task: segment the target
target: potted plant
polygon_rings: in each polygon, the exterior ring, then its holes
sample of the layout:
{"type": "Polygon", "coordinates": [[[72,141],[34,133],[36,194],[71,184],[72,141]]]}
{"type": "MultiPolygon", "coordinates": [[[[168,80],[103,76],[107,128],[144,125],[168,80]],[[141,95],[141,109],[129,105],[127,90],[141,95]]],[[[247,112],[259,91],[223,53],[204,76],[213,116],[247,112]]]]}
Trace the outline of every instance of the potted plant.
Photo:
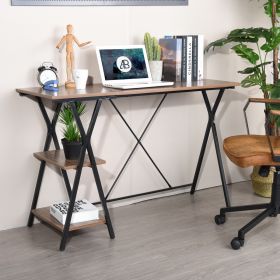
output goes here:
{"type": "MultiPolygon", "coordinates": [[[[62,109],[59,115],[59,122],[63,124],[63,134],[64,138],[61,140],[63,147],[65,155],[65,158],[69,160],[77,160],[79,157],[82,144],[80,132],[75,121],[73,113],[70,105],[68,104],[64,104],[62,109]]],[[[77,109],[78,114],[80,117],[83,113],[84,115],[86,105],[81,102],[75,102],[75,105],[77,109]]]]}
{"type": "Polygon", "coordinates": [[[163,63],[163,61],[161,61],[161,48],[159,44],[158,45],[158,41],[155,37],[151,37],[150,33],[145,33],[144,38],[144,42],[147,54],[147,56],[149,63],[151,74],[153,81],[161,81],[162,77],[163,63]]]}
{"type": "MultiPolygon", "coordinates": [[[[241,86],[246,88],[256,86],[258,86],[263,93],[264,98],[280,98],[280,92],[279,70],[278,57],[278,50],[280,43],[280,29],[277,25],[280,14],[280,0],[270,0],[265,2],[264,7],[264,12],[271,20],[271,27],[269,28],[260,27],[256,28],[245,28],[232,30],[227,36],[211,43],[206,47],[205,51],[213,50],[217,47],[221,47],[228,44],[232,44],[231,49],[239,56],[247,61],[251,66],[237,72],[246,76],[241,82],[241,86]],[[273,67],[273,71],[271,71],[271,66],[273,67]],[[271,72],[273,77],[270,76],[271,72]]],[[[257,194],[267,197],[271,195],[271,190],[272,178],[265,178],[258,175],[258,167],[255,167],[252,175],[252,179],[254,190],[257,194]]],[[[267,104],[265,110],[265,128],[267,133],[271,135],[277,135],[280,124],[280,118],[276,116],[272,117],[267,114],[268,110],[273,109],[280,109],[280,106],[267,104]]],[[[273,176],[272,171],[270,176],[273,176]]]]}

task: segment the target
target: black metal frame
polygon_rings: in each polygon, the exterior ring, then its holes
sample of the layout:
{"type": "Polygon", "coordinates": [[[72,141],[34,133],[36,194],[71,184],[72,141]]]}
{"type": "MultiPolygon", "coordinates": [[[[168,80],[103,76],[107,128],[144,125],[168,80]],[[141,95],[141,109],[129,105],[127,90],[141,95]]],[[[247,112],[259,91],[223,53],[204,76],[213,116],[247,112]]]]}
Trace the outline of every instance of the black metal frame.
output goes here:
{"type": "MultiPolygon", "coordinates": [[[[44,151],[48,151],[52,140],[56,150],[60,148],[55,129],[59,114],[63,103],[69,103],[80,131],[83,145],[78,162],[72,190],[66,170],[61,170],[62,174],[70,201],[67,216],[62,235],[60,246],[62,252],[65,248],[68,237],[73,208],[76,198],[86,152],[87,151],[90,160],[100,199],[100,201],[93,204],[101,203],[102,205],[110,238],[113,239],[115,236],[106,202],[109,202],[168,191],[191,187],[191,194],[195,193],[198,180],[211,129],[213,135],[221,179],[222,183],[226,206],[229,207],[230,203],[225,177],[217,132],[215,122],[215,116],[219,105],[225,90],[226,89],[210,89],[213,90],[220,90],[212,108],[208,98],[206,90],[201,90],[202,94],[208,114],[208,121],[195,173],[194,178],[192,183],[179,186],[172,186],[168,181],[148,152],[141,141],[146,133],[151,124],[166,98],[168,93],[161,94],[162,96],[159,103],[140,136],[137,136],[120,111],[114,102],[112,98],[107,98],[122,120],[137,142],[120,170],[108,192],[105,197],[103,190],[90,140],[102,103],[102,98],[91,98],[96,100],[95,106],[87,132],[86,133],[76,109],[75,102],[84,99],[66,100],[62,100],[58,101],[53,117],[51,122],[41,98],[37,97],[36,100],[47,126],[47,134],[44,147],[44,151]],[[109,198],[126,166],[134,153],[139,144],[147,156],[166,183],[168,187],[162,189],[111,199],[109,198]]],[[[31,227],[34,221],[34,214],[31,212],[36,208],[44,174],[46,163],[45,161],[41,161],[32,203],[30,214],[28,221],[28,226],[31,227]]],[[[143,97],[143,94],[138,95],[143,97]]],[[[89,100],[87,97],[85,100],[89,100]]]]}
{"type": "MultiPolygon", "coordinates": [[[[107,206],[107,203],[103,191],[93,151],[90,141],[91,137],[97,118],[102,102],[102,100],[97,100],[90,122],[87,132],[85,132],[83,125],[78,114],[76,106],[74,101],[69,102],[76,122],[81,135],[82,143],[83,143],[78,162],[72,190],[71,188],[67,173],[65,170],[61,170],[70,200],[65,224],[63,230],[60,246],[61,251],[65,250],[66,243],[68,238],[72,214],[75,202],[79,184],[86,152],[87,151],[91,163],[91,167],[96,183],[100,199],[102,205],[109,234],[111,239],[115,238],[115,236],[107,206]]],[[[53,118],[51,123],[41,98],[36,98],[47,126],[47,134],[45,142],[44,151],[48,151],[52,140],[54,141],[55,149],[59,150],[60,148],[56,133],[55,128],[62,105],[62,103],[57,104],[53,118]]],[[[44,174],[46,163],[45,161],[41,161],[39,172],[33,198],[28,224],[30,228],[33,224],[34,220],[34,214],[31,212],[36,208],[44,174]]]]}
{"type": "Polygon", "coordinates": [[[229,207],[230,205],[230,200],[227,186],[225,176],[222,159],[217,132],[215,121],[215,116],[219,105],[225,90],[226,89],[220,89],[217,97],[212,108],[209,101],[206,90],[203,90],[202,93],[208,114],[208,121],[200,153],[195,173],[193,181],[191,190],[190,194],[194,194],[196,189],[197,183],[201,168],[207,144],[209,138],[210,130],[212,130],[213,137],[215,145],[215,150],[216,152],[220,175],[221,178],[224,195],[226,206],[229,207]]]}
{"type": "MultiPolygon", "coordinates": [[[[168,93],[163,94],[155,110],[144,129],[139,138],[137,136],[120,111],[111,98],[109,100],[111,104],[118,114],[137,142],[133,148],[131,152],[125,161],[119,172],[106,195],[107,202],[110,202],[146,195],[162,192],[178,189],[191,187],[191,194],[195,193],[198,180],[201,169],[202,163],[206,149],[207,144],[209,137],[210,131],[212,130],[215,147],[219,169],[221,179],[222,183],[226,207],[230,207],[230,200],[224,172],[222,159],[217,132],[215,121],[215,115],[223,95],[226,89],[220,89],[212,109],[209,100],[206,90],[202,90],[202,94],[208,114],[208,121],[199,157],[194,177],[193,182],[179,186],[172,186],[164,175],[161,171],[144,146],[141,141],[151,124],[162,105],[166,98],[168,93]],[[111,199],[109,198],[119,179],[124,170],[135,151],[139,144],[149,159],[160,175],[166,183],[168,187],[163,189],[127,196],[111,199]]],[[[98,202],[94,203],[97,204],[98,202]]]]}

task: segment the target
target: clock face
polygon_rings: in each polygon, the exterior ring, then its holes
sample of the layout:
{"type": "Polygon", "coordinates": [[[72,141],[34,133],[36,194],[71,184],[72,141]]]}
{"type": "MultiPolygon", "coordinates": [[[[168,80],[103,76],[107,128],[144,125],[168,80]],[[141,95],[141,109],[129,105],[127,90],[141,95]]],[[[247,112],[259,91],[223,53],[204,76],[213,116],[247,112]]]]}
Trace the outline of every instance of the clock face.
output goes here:
{"type": "Polygon", "coordinates": [[[45,70],[43,70],[40,74],[38,78],[39,78],[39,82],[43,85],[48,81],[53,80],[57,80],[57,77],[54,71],[47,69],[45,70]]]}

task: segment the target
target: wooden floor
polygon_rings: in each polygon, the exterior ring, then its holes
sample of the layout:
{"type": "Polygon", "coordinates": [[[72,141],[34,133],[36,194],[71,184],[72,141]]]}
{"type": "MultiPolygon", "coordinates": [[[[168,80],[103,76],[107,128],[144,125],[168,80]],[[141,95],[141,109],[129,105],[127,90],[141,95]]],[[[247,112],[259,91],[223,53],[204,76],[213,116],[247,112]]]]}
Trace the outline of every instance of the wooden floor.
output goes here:
{"type": "MultiPolygon", "coordinates": [[[[227,280],[260,279],[264,280],[280,279],[280,219],[271,218],[266,220],[257,228],[247,235],[245,246],[239,251],[232,250],[229,246],[231,239],[236,236],[237,230],[253,217],[257,212],[237,213],[228,215],[229,219],[223,226],[217,226],[213,221],[213,217],[224,204],[221,187],[196,192],[195,197],[188,194],[153,200],[111,210],[116,236],[115,240],[109,239],[106,227],[102,225],[92,229],[88,229],[75,234],[68,245],[65,252],[58,252],[59,235],[44,225],[39,224],[30,229],[22,228],[4,231],[0,232],[0,279],[11,280],[39,280],[43,279],[92,280],[191,280],[201,279],[210,280],[227,280]]],[[[268,201],[253,194],[249,182],[232,185],[232,198],[233,204],[263,202],[268,201]]]]}

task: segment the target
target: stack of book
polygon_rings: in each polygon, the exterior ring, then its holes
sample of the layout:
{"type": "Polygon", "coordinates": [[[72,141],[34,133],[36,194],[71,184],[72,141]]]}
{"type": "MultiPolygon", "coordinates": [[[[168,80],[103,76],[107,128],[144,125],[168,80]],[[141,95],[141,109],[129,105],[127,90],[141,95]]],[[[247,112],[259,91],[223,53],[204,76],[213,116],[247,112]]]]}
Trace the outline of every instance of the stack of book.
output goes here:
{"type": "Polygon", "coordinates": [[[166,36],[158,41],[162,49],[163,71],[163,81],[187,82],[195,81],[203,79],[203,67],[204,45],[204,39],[203,35],[183,35],[179,36],[166,36]]]}
{"type": "MultiPolygon", "coordinates": [[[[86,199],[82,199],[75,202],[71,220],[71,224],[84,222],[99,219],[99,212],[98,208],[93,205],[88,201],[86,199]]],[[[66,220],[67,213],[69,205],[69,201],[65,202],[62,202],[54,204],[50,206],[50,214],[55,218],[62,224],[64,225],[66,220]]]]}

